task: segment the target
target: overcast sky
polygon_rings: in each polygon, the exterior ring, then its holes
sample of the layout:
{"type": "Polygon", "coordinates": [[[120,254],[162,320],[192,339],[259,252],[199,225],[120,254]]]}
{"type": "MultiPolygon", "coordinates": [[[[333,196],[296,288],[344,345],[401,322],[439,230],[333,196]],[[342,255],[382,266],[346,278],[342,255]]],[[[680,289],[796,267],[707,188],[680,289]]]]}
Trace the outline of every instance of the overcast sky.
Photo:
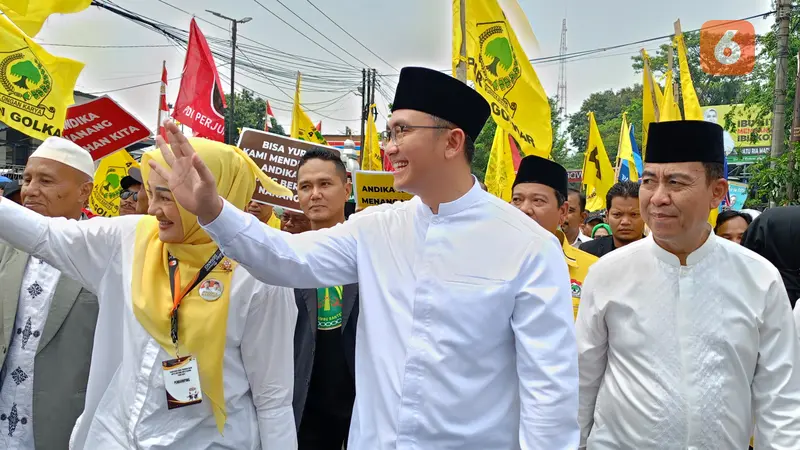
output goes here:
{"type": "MultiPolygon", "coordinates": [[[[539,54],[529,54],[530,58],[557,55],[559,50],[562,19],[567,18],[569,53],[627,43],[672,33],[674,20],[680,17],[684,31],[698,29],[704,21],[737,19],[770,11],[771,0],[617,0],[607,1],[585,0],[519,0],[539,42],[539,54]]],[[[79,79],[77,89],[88,93],[100,93],[158,80],[165,59],[170,78],[180,75],[185,53],[174,47],[162,47],[170,42],[164,37],[96,6],[81,13],[51,17],[37,37],[38,42],[65,45],[141,45],[137,48],[94,48],[59,46],[44,46],[52,53],[81,61],[87,64],[79,79]]],[[[310,0],[318,7],[392,66],[419,65],[442,69],[449,67],[451,44],[451,2],[447,0],[310,0]]],[[[171,4],[224,27],[229,24],[205,12],[208,8],[234,18],[253,17],[253,21],[239,26],[239,35],[285,52],[324,60],[344,66],[342,62],[290,28],[253,0],[166,0],[171,4]]],[[[640,44],[567,62],[568,114],[576,111],[591,92],[628,86],[642,78],[631,69],[630,57],[638,53],[640,44]]],[[[391,76],[397,72],[368,52],[312,7],[308,0],[279,0],[315,27],[309,28],[276,0],[258,0],[266,7],[352,66],[351,70],[359,70],[364,66],[324,39],[321,33],[383,75],[391,76]]],[[[302,102],[325,106],[309,114],[314,121],[322,120],[324,133],[341,132],[347,124],[357,131],[360,99],[344,87],[337,92],[304,92],[302,102]],[[329,105],[322,103],[343,96],[342,100],[329,105]]],[[[158,83],[108,93],[151,128],[155,126],[159,91],[158,83]]],[[[157,0],[114,0],[118,5],[176,27],[188,30],[191,17],[157,0]]],[[[236,78],[246,87],[269,97],[279,121],[288,129],[290,121],[288,98],[272,85],[246,72],[236,78]]],[[[534,66],[549,96],[557,94],[558,63],[548,62],[534,66]]],[[[204,22],[198,22],[206,35],[227,39],[227,33],[204,22]]],[[[752,20],[758,33],[767,32],[775,15],[766,20],[752,20]]],[[[377,102],[382,113],[378,120],[379,130],[383,127],[387,101],[378,95],[377,102]]],[[[178,93],[177,79],[168,88],[169,101],[173,102],[178,93]]],[[[656,49],[661,41],[644,44],[647,50],[656,49]]],[[[276,63],[291,71],[297,69],[286,63],[276,63]]],[[[220,73],[228,77],[228,66],[220,68],[220,73]]]]}

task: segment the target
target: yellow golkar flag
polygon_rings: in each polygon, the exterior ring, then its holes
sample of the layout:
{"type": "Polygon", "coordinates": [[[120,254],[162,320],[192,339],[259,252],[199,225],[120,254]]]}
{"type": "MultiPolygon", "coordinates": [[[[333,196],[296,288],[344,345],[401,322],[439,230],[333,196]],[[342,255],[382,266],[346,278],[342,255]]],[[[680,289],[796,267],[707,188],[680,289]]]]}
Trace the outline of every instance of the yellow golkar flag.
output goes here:
{"type": "Polygon", "coordinates": [[[516,176],[511,152],[515,150],[511,146],[508,133],[500,127],[497,127],[489,159],[484,181],[488,192],[507,202],[511,201],[512,191],[512,185],[516,176]]]}
{"type": "Polygon", "coordinates": [[[311,120],[302,109],[300,99],[301,74],[299,71],[297,75],[296,88],[292,116],[291,130],[290,137],[319,144],[327,145],[327,142],[311,120]]]}
{"type": "Polygon", "coordinates": [[[643,60],[643,106],[642,129],[642,152],[643,158],[646,153],[646,148],[650,123],[659,122],[660,114],[659,108],[663,103],[663,94],[660,87],[656,82],[651,71],[649,55],[643,48],[641,52],[643,60]]]}
{"type": "Polygon", "coordinates": [[[380,143],[373,113],[377,105],[371,104],[369,110],[367,126],[365,132],[365,141],[362,145],[361,166],[361,170],[383,171],[383,167],[380,149],[380,143]]]}
{"type": "Polygon", "coordinates": [[[683,120],[680,109],[674,98],[673,70],[669,69],[666,74],[665,86],[663,98],[663,102],[660,108],[660,117],[659,122],[676,121],[683,120]]]}
{"type": "Polygon", "coordinates": [[[68,106],[74,103],[73,92],[76,81],[84,65],[74,60],[53,56],[47,52],[4,17],[0,17],[0,96],[0,120],[12,128],[34,138],[42,140],[52,136],[61,136],[68,106]]]}
{"type": "Polygon", "coordinates": [[[582,184],[586,186],[587,190],[587,210],[592,211],[602,210],[606,208],[606,195],[610,189],[615,183],[615,174],[607,153],[594,117],[594,115],[591,111],[589,114],[590,128],[587,148],[585,155],[583,169],[583,179],[582,184]]]}
{"type": "Polygon", "coordinates": [[[76,13],[86,9],[91,5],[91,0],[0,0],[0,10],[28,36],[33,37],[40,31],[47,18],[52,14],[56,13],[63,14],[76,13]]]}
{"type": "Polygon", "coordinates": [[[122,149],[102,158],[95,172],[93,190],[89,200],[89,207],[96,215],[107,217],[114,217],[119,215],[121,187],[120,183],[123,178],[128,175],[130,168],[139,168],[139,164],[130,156],[126,149],[122,149]]]}
{"type": "MultiPolygon", "coordinates": [[[[473,81],[475,89],[489,102],[495,122],[518,142],[523,153],[527,155],[534,154],[546,158],[550,156],[552,145],[551,113],[548,98],[536,73],[521,46],[501,7],[496,0],[466,1],[465,24],[467,71],[467,79],[473,81]]],[[[453,67],[460,61],[461,33],[459,0],[453,0],[453,67]]],[[[529,28],[527,21],[517,21],[519,26],[525,25],[529,28]]],[[[527,29],[521,34],[532,35],[532,31],[527,29]]]]}

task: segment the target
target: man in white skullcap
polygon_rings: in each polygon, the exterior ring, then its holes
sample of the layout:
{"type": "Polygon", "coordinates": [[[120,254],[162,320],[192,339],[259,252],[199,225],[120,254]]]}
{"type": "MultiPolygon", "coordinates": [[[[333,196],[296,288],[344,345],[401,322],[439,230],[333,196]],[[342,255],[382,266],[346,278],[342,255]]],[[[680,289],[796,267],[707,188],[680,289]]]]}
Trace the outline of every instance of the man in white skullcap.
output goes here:
{"type": "MultiPolygon", "coordinates": [[[[84,407],[84,397],[90,364],[94,331],[98,310],[97,297],[44,262],[0,242],[0,363],[0,448],[9,450],[66,449],[72,428],[84,407]]],[[[89,153],[78,145],[57,136],[45,140],[30,157],[24,172],[21,194],[22,205],[45,216],[76,220],[81,218],[82,210],[92,190],[94,163],[89,153]]]]}

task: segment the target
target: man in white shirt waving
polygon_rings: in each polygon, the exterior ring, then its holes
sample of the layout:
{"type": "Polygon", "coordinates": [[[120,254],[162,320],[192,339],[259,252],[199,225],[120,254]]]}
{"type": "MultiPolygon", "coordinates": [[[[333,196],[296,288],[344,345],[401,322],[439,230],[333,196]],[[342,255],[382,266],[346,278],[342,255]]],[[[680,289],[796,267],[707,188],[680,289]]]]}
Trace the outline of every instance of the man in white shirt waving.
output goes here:
{"type": "Polygon", "coordinates": [[[577,409],[577,361],[572,320],[569,277],[561,249],[555,237],[512,206],[483,191],[469,171],[475,140],[489,115],[489,105],[478,93],[444,73],[422,68],[405,68],[401,72],[386,140],[386,152],[395,169],[395,188],[418,195],[410,201],[372,207],[331,228],[292,235],[273,230],[221,200],[205,167],[189,145],[174,146],[166,158],[173,171],[153,167],[166,176],[177,201],[196,214],[223,251],[263,281],[294,288],[315,288],[359,282],[361,299],[356,348],[356,397],[348,444],[349,450],[418,449],[456,450],[574,449],[578,442],[577,409]]]}
{"type": "Polygon", "coordinates": [[[642,213],[652,235],[608,254],[592,266],[586,279],[576,324],[579,350],[581,447],[593,450],[630,449],[746,449],[755,423],[755,449],[796,450],[800,444],[800,370],[800,348],[787,296],[779,271],[765,259],[739,245],[715,236],[706,220],[710,209],[717,208],[728,188],[723,172],[724,155],[721,126],[701,121],[660,122],[651,124],[639,198],[642,213]]]}

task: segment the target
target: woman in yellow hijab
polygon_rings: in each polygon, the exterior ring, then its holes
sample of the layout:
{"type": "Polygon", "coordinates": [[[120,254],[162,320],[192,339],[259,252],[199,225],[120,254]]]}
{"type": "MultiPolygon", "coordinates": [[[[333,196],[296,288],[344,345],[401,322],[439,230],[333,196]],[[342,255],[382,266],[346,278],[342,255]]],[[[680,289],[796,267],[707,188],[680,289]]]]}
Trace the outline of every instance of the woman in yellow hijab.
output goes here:
{"type": "MultiPolygon", "coordinates": [[[[70,449],[209,449],[213,448],[258,449],[296,449],[295,427],[292,410],[293,366],[293,333],[297,314],[292,290],[262,284],[222,254],[194,217],[174,201],[165,180],[148,166],[151,159],[166,167],[159,150],[146,153],[142,159],[142,176],[150,201],[149,215],[94,219],[80,222],[46,218],[6,201],[0,201],[0,214],[11,219],[9,228],[0,233],[11,245],[43,259],[96,294],[100,305],[84,411],[73,430],[70,449]]],[[[246,154],[234,147],[202,139],[191,139],[191,143],[215,177],[220,195],[243,210],[255,189],[257,176],[265,187],[280,196],[290,193],[265,176],[246,154]]]]}

